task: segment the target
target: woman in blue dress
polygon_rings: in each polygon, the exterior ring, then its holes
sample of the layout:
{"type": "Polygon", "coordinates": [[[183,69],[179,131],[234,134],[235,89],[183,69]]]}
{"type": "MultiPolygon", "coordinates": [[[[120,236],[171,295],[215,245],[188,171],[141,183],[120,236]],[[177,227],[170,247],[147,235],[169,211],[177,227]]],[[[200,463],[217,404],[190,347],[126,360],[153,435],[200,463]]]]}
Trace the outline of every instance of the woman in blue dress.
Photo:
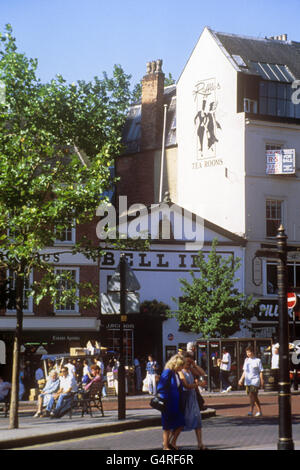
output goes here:
{"type": "Polygon", "coordinates": [[[183,413],[181,409],[181,399],[182,385],[178,373],[182,368],[184,364],[183,358],[179,355],[175,355],[167,362],[160,378],[157,388],[157,393],[165,400],[166,406],[166,410],[162,414],[163,442],[163,449],[168,450],[177,449],[176,444],[177,438],[183,428],[185,423],[183,413]]]}
{"type": "Polygon", "coordinates": [[[180,378],[183,384],[183,401],[184,413],[185,425],[183,431],[188,431],[195,430],[199,450],[204,450],[207,448],[203,445],[202,438],[202,428],[201,411],[200,411],[196,394],[196,390],[198,386],[198,382],[195,378],[191,370],[191,369],[195,368],[195,364],[193,358],[186,355],[183,369],[179,373],[180,378]]]}

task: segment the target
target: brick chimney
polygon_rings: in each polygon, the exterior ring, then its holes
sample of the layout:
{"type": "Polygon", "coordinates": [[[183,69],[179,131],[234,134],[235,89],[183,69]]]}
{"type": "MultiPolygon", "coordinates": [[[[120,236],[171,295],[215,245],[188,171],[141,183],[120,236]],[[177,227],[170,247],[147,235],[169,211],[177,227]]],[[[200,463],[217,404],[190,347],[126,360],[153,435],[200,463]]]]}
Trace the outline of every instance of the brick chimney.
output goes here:
{"type": "Polygon", "coordinates": [[[161,142],[163,119],[163,107],[164,85],[164,80],[165,76],[162,70],[162,60],[158,60],[147,63],[147,72],[142,81],[142,102],[141,125],[141,150],[153,149],[161,146],[161,142]]]}

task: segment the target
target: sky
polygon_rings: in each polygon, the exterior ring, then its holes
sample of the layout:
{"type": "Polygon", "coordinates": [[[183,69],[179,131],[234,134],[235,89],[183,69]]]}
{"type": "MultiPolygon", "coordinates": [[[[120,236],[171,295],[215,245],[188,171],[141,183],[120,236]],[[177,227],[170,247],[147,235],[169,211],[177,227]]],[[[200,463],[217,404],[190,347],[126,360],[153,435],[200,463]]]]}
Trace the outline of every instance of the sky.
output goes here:
{"type": "Polygon", "coordinates": [[[60,73],[69,83],[79,80],[92,80],[94,76],[102,77],[103,70],[111,76],[114,64],[120,64],[126,73],[132,76],[132,86],[140,81],[146,73],[146,62],[162,58],[165,75],[171,73],[174,79],[178,79],[205,26],[217,31],[263,38],[287,33],[289,40],[300,41],[299,17],[300,13],[300,0],[225,0],[83,0],[0,0],[0,31],[3,32],[6,23],[11,23],[17,42],[18,50],[29,57],[38,59],[38,75],[44,83],[50,80],[60,73]]]}

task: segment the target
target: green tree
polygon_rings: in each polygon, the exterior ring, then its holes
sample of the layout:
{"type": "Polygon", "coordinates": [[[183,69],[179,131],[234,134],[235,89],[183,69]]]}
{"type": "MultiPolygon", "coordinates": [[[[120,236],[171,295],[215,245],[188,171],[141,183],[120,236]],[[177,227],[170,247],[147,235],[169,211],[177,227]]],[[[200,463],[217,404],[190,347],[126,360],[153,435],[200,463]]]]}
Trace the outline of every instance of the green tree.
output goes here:
{"type": "Polygon", "coordinates": [[[176,318],[179,323],[180,327],[186,331],[200,333],[205,337],[227,337],[239,330],[241,320],[253,317],[255,303],[252,298],[245,296],[235,288],[235,284],[239,280],[235,275],[240,266],[240,259],[232,256],[226,258],[217,253],[217,240],[215,239],[212,244],[212,248],[206,260],[204,254],[200,251],[195,263],[198,269],[196,272],[191,271],[192,282],[186,279],[180,279],[181,287],[183,294],[181,299],[174,299],[178,304],[178,311],[168,314],[176,318]]]}
{"type": "MultiPolygon", "coordinates": [[[[37,304],[45,295],[50,295],[53,302],[57,301],[58,287],[62,275],[56,275],[51,261],[47,262],[39,255],[42,249],[53,245],[58,233],[73,225],[94,220],[99,201],[106,199],[103,195],[112,185],[110,169],[121,148],[121,134],[130,98],[129,79],[120,66],[115,66],[112,79],[104,73],[102,79],[95,77],[92,82],[79,81],[69,85],[60,74],[48,83],[42,83],[37,77],[37,60],[27,58],[25,54],[18,52],[11,26],[7,24],[5,30],[0,36],[0,82],[2,86],[0,105],[0,265],[2,276],[2,283],[6,282],[6,273],[13,273],[16,299],[16,316],[17,322],[14,343],[10,421],[10,428],[18,428],[18,383],[23,320],[24,283],[33,269],[44,273],[42,281],[33,285],[30,293],[37,304]]],[[[72,254],[80,252],[95,259],[101,254],[101,250],[84,237],[72,247],[72,254]]],[[[73,297],[76,291],[75,282],[66,271],[65,280],[73,289],[62,291],[59,302],[66,302],[69,296],[73,297]]],[[[87,296],[87,304],[97,301],[92,297],[87,296]]]]}

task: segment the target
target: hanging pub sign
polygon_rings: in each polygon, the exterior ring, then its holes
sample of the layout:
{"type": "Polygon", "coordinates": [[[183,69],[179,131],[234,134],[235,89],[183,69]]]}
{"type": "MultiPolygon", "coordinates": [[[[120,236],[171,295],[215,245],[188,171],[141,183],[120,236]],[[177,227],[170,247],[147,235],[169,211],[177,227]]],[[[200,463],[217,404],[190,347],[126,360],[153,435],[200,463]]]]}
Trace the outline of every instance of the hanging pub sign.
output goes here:
{"type": "Polygon", "coordinates": [[[266,151],[266,174],[271,175],[282,175],[295,174],[295,149],[283,149],[279,150],[270,150],[266,151]]]}

